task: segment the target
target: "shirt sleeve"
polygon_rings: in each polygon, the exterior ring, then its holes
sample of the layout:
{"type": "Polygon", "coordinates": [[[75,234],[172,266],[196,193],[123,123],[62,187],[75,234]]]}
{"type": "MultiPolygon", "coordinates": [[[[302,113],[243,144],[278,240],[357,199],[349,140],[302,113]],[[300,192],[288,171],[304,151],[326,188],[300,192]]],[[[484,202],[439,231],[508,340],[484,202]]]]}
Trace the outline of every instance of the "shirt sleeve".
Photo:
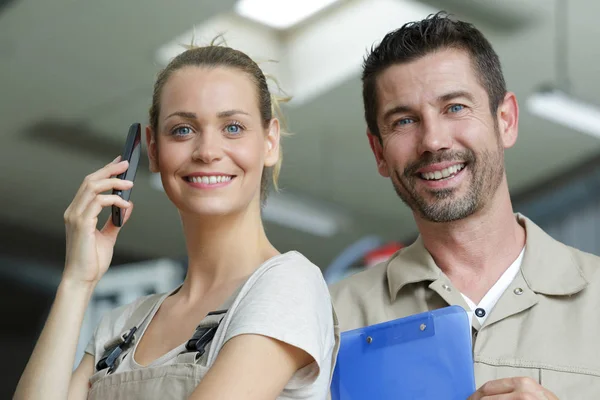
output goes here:
{"type": "Polygon", "coordinates": [[[128,317],[123,313],[129,310],[125,309],[130,305],[125,305],[107,311],[100,319],[99,323],[95,327],[92,335],[84,351],[86,353],[94,356],[96,363],[102,355],[104,350],[104,344],[114,337],[119,334],[118,330],[124,323],[124,317],[128,317]]]}
{"type": "Polygon", "coordinates": [[[95,358],[96,348],[96,338],[98,330],[98,326],[97,326],[92,335],[85,348],[84,352],[91,355],[95,358]]]}
{"type": "Polygon", "coordinates": [[[253,285],[241,299],[234,311],[232,318],[225,335],[224,342],[240,334],[257,334],[273,338],[304,350],[313,358],[313,362],[296,372],[293,378],[288,384],[288,388],[299,388],[313,383],[318,377],[324,363],[331,363],[329,359],[334,342],[332,305],[328,289],[320,269],[303,257],[297,257],[271,266],[258,277],[253,285]]]}
{"type": "Polygon", "coordinates": [[[121,334],[126,322],[135,310],[147,296],[144,296],[128,304],[121,305],[106,312],[101,317],[99,322],[95,327],[92,335],[85,348],[84,352],[93,356],[96,361],[104,354],[104,345],[110,340],[121,334]]]}

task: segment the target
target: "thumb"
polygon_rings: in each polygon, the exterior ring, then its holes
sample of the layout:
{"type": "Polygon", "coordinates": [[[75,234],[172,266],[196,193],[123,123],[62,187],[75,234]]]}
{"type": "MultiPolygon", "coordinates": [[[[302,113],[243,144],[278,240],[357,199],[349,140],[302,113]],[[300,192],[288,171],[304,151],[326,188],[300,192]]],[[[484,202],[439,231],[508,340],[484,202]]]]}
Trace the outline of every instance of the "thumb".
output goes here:
{"type": "Polygon", "coordinates": [[[126,224],[130,217],[132,213],[134,206],[134,204],[130,199],[129,204],[130,202],[130,207],[127,209],[123,210],[124,214],[123,222],[123,226],[126,224]]]}
{"type": "Polygon", "coordinates": [[[126,223],[130,218],[133,207],[133,204],[130,200],[130,207],[128,208],[122,209],[123,217],[123,223],[121,227],[117,227],[112,220],[112,215],[109,216],[105,224],[101,230],[102,234],[116,241],[117,236],[121,229],[126,223]]]}

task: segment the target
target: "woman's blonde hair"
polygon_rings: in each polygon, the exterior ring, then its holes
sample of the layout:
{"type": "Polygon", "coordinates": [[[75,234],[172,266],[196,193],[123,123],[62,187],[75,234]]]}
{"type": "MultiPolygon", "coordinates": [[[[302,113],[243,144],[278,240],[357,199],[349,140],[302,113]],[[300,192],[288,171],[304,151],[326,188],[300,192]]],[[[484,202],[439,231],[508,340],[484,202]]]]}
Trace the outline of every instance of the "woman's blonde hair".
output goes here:
{"type": "MultiPolygon", "coordinates": [[[[208,67],[226,67],[235,68],[247,74],[255,85],[257,89],[259,109],[263,125],[266,129],[272,119],[276,118],[280,121],[281,131],[281,136],[287,135],[285,120],[279,103],[290,101],[289,96],[279,96],[270,92],[267,79],[273,80],[281,92],[278,82],[272,77],[265,74],[254,60],[244,53],[227,46],[223,41],[220,45],[215,42],[222,36],[218,36],[207,46],[197,46],[193,44],[185,46],[187,50],[175,57],[158,75],[154,87],[151,106],[149,110],[149,123],[154,133],[158,132],[158,126],[161,94],[163,87],[173,73],[181,68],[189,66],[208,67]]],[[[276,191],[278,188],[278,180],[280,174],[283,154],[280,143],[279,159],[275,165],[264,169],[261,180],[261,204],[265,203],[271,183],[276,191]]]]}

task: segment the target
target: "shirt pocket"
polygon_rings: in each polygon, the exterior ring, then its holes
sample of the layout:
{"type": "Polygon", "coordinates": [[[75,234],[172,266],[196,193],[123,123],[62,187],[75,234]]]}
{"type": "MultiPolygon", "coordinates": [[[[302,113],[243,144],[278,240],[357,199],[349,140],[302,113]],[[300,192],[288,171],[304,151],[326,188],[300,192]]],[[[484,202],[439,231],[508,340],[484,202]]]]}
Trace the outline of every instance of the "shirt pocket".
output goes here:
{"type": "Polygon", "coordinates": [[[540,370],[541,385],[556,395],[561,400],[575,400],[600,399],[600,371],[583,373],[577,372],[568,372],[545,369],[540,370]]]}

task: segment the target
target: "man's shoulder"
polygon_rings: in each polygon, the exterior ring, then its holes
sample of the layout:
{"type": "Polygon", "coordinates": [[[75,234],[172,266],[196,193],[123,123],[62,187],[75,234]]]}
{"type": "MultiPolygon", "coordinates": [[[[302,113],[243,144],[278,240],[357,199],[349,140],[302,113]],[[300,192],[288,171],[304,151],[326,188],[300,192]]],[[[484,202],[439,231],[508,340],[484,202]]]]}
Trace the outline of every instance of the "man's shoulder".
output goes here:
{"type": "Polygon", "coordinates": [[[581,250],[561,242],[557,242],[569,252],[574,262],[581,270],[585,279],[597,285],[600,285],[600,257],[592,253],[581,250]]]}
{"type": "Polygon", "coordinates": [[[352,299],[361,298],[373,290],[382,290],[387,288],[387,267],[389,260],[379,263],[362,271],[358,272],[335,283],[330,286],[330,292],[334,301],[339,297],[344,296],[344,297],[349,296],[347,300],[352,299]]]}
{"type": "Polygon", "coordinates": [[[389,297],[386,272],[387,262],[382,262],[374,266],[370,267],[365,270],[354,274],[336,283],[329,286],[331,298],[341,331],[345,331],[369,325],[374,315],[383,312],[384,308],[384,304],[389,303],[389,297]]]}
{"type": "Polygon", "coordinates": [[[524,268],[528,262],[529,275],[532,280],[543,282],[542,287],[550,292],[557,291],[576,291],[587,284],[600,285],[600,257],[591,253],[579,249],[570,244],[562,242],[526,217],[520,214],[518,218],[524,225],[526,229],[526,247],[530,248],[534,256],[528,258],[526,249],[525,255],[524,268]]]}

